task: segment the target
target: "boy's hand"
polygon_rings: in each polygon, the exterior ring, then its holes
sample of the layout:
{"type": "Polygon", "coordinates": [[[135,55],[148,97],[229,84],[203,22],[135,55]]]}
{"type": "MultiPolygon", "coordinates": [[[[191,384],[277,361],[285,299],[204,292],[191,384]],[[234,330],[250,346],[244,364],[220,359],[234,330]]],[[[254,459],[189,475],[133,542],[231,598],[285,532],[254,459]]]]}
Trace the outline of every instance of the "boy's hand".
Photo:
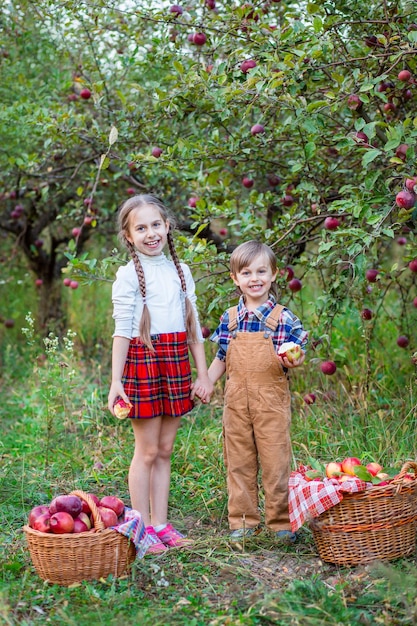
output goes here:
{"type": "Polygon", "coordinates": [[[293,361],[289,361],[287,357],[283,357],[279,355],[277,355],[277,357],[283,367],[290,369],[297,367],[303,364],[305,357],[306,356],[304,351],[301,351],[301,355],[298,359],[293,361]]]}
{"type": "Polygon", "coordinates": [[[196,396],[205,404],[209,402],[213,392],[214,386],[211,380],[207,377],[203,379],[197,378],[191,386],[191,394],[190,396],[192,400],[196,396]]]}

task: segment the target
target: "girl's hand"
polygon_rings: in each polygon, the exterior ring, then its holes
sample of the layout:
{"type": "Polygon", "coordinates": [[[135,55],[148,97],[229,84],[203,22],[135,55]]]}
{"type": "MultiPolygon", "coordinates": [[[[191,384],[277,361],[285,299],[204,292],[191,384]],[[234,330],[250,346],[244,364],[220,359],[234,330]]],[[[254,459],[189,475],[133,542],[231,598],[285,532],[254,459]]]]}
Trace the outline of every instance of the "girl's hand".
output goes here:
{"type": "Polygon", "coordinates": [[[293,361],[289,361],[287,357],[283,357],[279,355],[277,355],[277,357],[283,367],[290,369],[297,367],[303,364],[305,357],[306,356],[304,351],[301,351],[301,355],[298,359],[293,361]]]}
{"type": "Polygon", "coordinates": [[[130,401],[124,390],[122,382],[118,381],[119,382],[113,382],[111,385],[108,397],[108,408],[114,417],[115,416],[114,409],[114,405],[117,399],[121,398],[128,404],[130,404],[130,401]]]}
{"type": "Polygon", "coordinates": [[[203,378],[197,378],[191,386],[191,394],[190,396],[192,400],[196,396],[205,404],[209,402],[213,392],[214,386],[211,380],[207,377],[203,378]]]}

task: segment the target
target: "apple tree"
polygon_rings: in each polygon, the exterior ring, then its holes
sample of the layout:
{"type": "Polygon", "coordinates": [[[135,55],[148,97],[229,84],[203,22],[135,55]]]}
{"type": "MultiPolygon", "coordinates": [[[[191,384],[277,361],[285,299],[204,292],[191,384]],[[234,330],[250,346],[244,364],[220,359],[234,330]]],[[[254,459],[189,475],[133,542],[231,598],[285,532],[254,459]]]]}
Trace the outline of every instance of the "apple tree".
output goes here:
{"type": "MultiPolygon", "coordinates": [[[[305,2],[267,0],[243,3],[221,0],[202,0],[182,5],[102,2],[79,6],[72,3],[37,2],[35,11],[31,2],[9,3],[2,36],[2,117],[7,126],[1,158],[2,207],[0,225],[23,255],[45,289],[45,302],[58,302],[62,284],[61,271],[69,258],[73,279],[87,281],[113,274],[97,260],[107,258],[114,244],[114,217],[118,205],[128,194],[145,191],[160,195],[176,214],[181,230],[182,254],[203,282],[202,309],[215,320],[230,296],[226,254],[240,241],[258,237],[273,247],[280,261],[283,302],[301,298],[308,283],[317,293],[310,306],[318,335],[329,335],[335,316],[353,301],[356,309],[384,307],[390,297],[401,298],[403,310],[401,334],[411,337],[412,316],[408,307],[415,293],[416,273],[409,264],[417,257],[415,238],[416,63],[417,13],[413,1],[373,2],[321,0],[305,2]],[[370,286],[365,271],[377,269],[376,283],[370,286]]],[[[43,305],[45,318],[54,317],[53,307],[43,305]]]]}

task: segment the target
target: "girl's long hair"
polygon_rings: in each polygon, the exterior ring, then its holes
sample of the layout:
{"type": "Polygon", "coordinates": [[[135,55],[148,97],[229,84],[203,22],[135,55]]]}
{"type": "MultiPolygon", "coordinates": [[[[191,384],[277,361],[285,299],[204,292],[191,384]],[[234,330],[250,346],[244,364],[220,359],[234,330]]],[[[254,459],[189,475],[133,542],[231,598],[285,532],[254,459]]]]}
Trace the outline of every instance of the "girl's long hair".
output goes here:
{"type": "Polygon", "coordinates": [[[138,277],[140,293],[143,301],[143,310],[139,326],[139,335],[143,343],[152,351],[154,351],[151,339],[151,321],[149,309],[146,300],[146,283],[143,268],[136,250],[135,246],[128,241],[126,234],[129,230],[129,225],[130,213],[134,210],[148,205],[152,205],[156,207],[160,213],[161,217],[164,222],[169,221],[169,228],[167,236],[168,245],[171,257],[175,265],[181,284],[181,288],[185,295],[185,325],[189,343],[194,343],[198,342],[197,328],[197,323],[193,307],[187,293],[185,277],[175,248],[172,231],[175,227],[175,221],[162,202],[157,197],[147,194],[142,194],[133,196],[127,200],[120,206],[118,214],[118,235],[120,240],[127,248],[133,260],[136,271],[138,277]]]}

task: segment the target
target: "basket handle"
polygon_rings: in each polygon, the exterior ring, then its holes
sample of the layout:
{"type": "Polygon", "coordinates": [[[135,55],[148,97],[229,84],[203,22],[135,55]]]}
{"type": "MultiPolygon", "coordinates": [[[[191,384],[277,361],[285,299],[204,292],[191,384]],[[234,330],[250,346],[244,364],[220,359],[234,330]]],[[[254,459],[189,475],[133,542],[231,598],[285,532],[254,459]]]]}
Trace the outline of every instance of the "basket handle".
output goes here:
{"type": "Polygon", "coordinates": [[[73,490],[70,495],[74,495],[78,497],[86,502],[90,508],[93,517],[94,527],[97,531],[101,531],[105,529],[105,526],[101,518],[101,516],[97,506],[91,496],[81,490],[73,490]]]}
{"type": "Polygon", "coordinates": [[[417,463],[413,461],[408,461],[403,464],[403,465],[399,473],[395,479],[391,482],[396,483],[402,481],[402,480],[404,476],[410,469],[414,471],[415,478],[417,478],[417,463]]]}

